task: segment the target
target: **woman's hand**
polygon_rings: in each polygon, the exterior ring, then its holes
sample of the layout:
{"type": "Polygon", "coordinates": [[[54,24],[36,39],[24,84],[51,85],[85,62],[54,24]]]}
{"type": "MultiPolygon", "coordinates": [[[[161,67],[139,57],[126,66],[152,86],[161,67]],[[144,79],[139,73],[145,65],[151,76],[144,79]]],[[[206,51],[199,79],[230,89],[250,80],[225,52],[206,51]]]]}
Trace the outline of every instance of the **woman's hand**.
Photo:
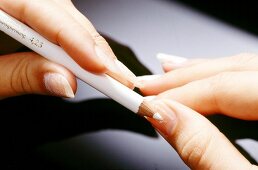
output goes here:
{"type": "Polygon", "coordinates": [[[154,119],[148,118],[148,119],[152,124],[159,132],[175,149],[184,162],[192,169],[199,169],[224,170],[228,169],[247,170],[251,170],[258,169],[258,167],[250,164],[239,152],[221,132],[211,123],[204,117],[196,112],[187,107],[180,104],[171,100],[158,100],[156,99],[151,102],[156,108],[157,112],[159,112],[163,118],[162,122],[154,119]]]}
{"type": "MultiPolygon", "coordinates": [[[[116,58],[108,44],[100,34],[95,29],[88,19],[81,14],[74,6],[70,0],[11,0],[0,0],[0,8],[17,19],[31,27],[52,42],[62,47],[82,68],[95,73],[106,73],[127,86],[132,87],[134,82],[135,76],[120,62],[116,58]]],[[[75,78],[68,70],[41,58],[34,53],[18,53],[0,57],[0,71],[1,75],[0,82],[0,97],[7,97],[27,93],[51,94],[68,97],[73,97],[76,89],[76,85],[75,78]],[[58,83],[63,86],[63,89],[54,84],[58,83]],[[49,81],[47,85],[45,81],[49,81]],[[53,75],[59,75],[57,77],[53,75]]]]}
{"type": "Polygon", "coordinates": [[[153,76],[154,80],[144,80],[146,77],[140,78],[142,86],[141,91],[146,95],[157,95],[157,98],[166,98],[175,100],[205,115],[207,114],[220,113],[233,117],[248,120],[258,120],[258,55],[254,54],[241,54],[236,56],[216,59],[204,59],[188,60],[176,57],[164,56],[159,57],[162,62],[162,66],[167,73],[159,77],[153,76]]]}

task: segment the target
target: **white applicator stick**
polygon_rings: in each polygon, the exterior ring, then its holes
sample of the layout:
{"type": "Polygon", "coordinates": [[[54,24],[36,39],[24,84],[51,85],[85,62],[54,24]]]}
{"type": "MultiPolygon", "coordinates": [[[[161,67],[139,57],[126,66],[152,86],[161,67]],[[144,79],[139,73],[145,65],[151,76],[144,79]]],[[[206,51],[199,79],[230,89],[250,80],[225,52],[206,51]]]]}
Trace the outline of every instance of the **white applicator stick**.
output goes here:
{"type": "Polygon", "coordinates": [[[5,13],[4,11],[0,10],[0,30],[4,32],[21,43],[37,53],[51,61],[62,65],[71,71],[74,75],[80,79],[111,98],[135,113],[144,116],[152,117],[156,119],[162,119],[160,115],[154,112],[150,105],[145,101],[143,97],[122,84],[105,74],[99,75],[93,74],[85,70],[78,65],[61,47],[52,43],[46,39],[29,27],[12,17],[5,13]]]}

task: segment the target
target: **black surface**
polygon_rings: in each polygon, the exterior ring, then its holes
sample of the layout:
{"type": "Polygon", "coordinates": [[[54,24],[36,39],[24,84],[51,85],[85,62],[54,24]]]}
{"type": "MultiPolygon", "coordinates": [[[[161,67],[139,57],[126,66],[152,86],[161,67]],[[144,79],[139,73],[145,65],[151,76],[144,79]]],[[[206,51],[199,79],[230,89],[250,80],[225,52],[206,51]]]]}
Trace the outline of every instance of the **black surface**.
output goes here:
{"type": "Polygon", "coordinates": [[[1,109],[3,114],[1,118],[6,132],[2,137],[6,148],[6,152],[1,152],[8,160],[8,166],[13,168],[24,167],[32,167],[40,165],[49,165],[45,163],[39,162],[45,160],[40,158],[40,154],[36,153],[37,147],[50,142],[55,142],[67,139],[79,135],[106,129],[117,129],[129,131],[153,137],[157,137],[156,133],[149,123],[144,119],[135,115],[135,114],[113,101],[108,99],[95,99],[77,103],[70,103],[59,98],[53,97],[34,95],[28,95],[7,99],[0,102],[1,109]]]}
{"type": "MultiPolygon", "coordinates": [[[[79,135],[107,129],[116,129],[129,131],[156,138],[157,134],[151,125],[144,119],[135,115],[135,114],[112,100],[108,99],[92,99],[77,103],[70,103],[60,98],[47,96],[33,95],[27,95],[15,97],[0,100],[1,114],[1,118],[5,133],[2,136],[4,148],[1,153],[5,158],[2,165],[5,169],[48,169],[67,169],[64,166],[45,159],[38,151],[37,148],[47,143],[65,140],[79,135]]],[[[135,74],[140,75],[151,74],[150,71],[141,64],[131,49],[107,37],[106,38],[119,60],[126,64],[135,74]]],[[[27,51],[27,48],[22,48],[18,51],[27,51]]],[[[96,165],[99,163],[91,163],[96,165]]]]}

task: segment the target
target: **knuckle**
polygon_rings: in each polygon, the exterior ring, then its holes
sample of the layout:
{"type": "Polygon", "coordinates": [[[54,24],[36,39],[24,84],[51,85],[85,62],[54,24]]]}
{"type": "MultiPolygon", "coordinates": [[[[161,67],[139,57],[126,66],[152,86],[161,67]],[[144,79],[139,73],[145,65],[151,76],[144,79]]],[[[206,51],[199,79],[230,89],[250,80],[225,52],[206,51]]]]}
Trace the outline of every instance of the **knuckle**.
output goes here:
{"type": "Polygon", "coordinates": [[[29,70],[29,66],[28,57],[24,57],[17,61],[17,62],[14,68],[13,69],[11,74],[10,85],[11,90],[15,92],[16,93],[27,93],[31,91],[31,87],[29,79],[29,74],[30,74],[29,70]]]}
{"type": "Polygon", "coordinates": [[[258,63],[258,55],[254,53],[243,53],[233,56],[229,57],[228,60],[231,66],[231,69],[232,71],[241,69],[247,65],[253,64],[254,63],[258,63]]]}
{"type": "Polygon", "coordinates": [[[227,78],[227,74],[225,73],[220,73],[210,78],[208,82],[209,82],[210,88],[212,90],[213,94],[217,94],[217,92],[219,92],[221,85],[227,78]]]}
{"type": "Polygon", "coordinates": [[[214,107],[215,108],[216,108],[219,113],[221,110],[219,99],[220,101],[221,97],[221,96],[225,96],[223,88],[224,89],[223,85],[230,80],[231,76],[232,73],[227,72],[223,73],[220,73],[210,78],[208,82],[210,91],[210,103],[212,103],[214,107]]]}
{"type": "Polygon", "coordinates": [[[225,83],[230,81],[234,75],[234,72],[224,72],[220,73],[208,79],[208,82],[210,86],[210,90],[211,89],[213,94],[218,94],[220,97],[220,94],[224,88],[222,87],[226,84],[225,83]]]}
{"type": "Polygon", "coordinates": [[[181,156],[185,163],[189,165],[190,167],[194,169],[201,166],[201,164],[203,161],[204,158],[205,160],[206,153],[208,149],[212,139],[211,140],[212,136],[210,135],[206,135],[209,134],[208,132],[204,130],[201,130],[191,136],[188,137],[182,147],[181,152],[181,156]],[[201,139],[203,140],[200,140],[201,139]]]}
{"type": "Polygon", "coordinates": [[[212,103],[212,105],[214,109],[213,111],[217,113],[221,113],[225,111],[225,104],[224,100],[225,102],[228,96],[229,97],[231,93],[231,87],[232,89],[231,83],[236,81],[235,80],[234,78],[236,73],[234,72],[223,72],[209,78],[207,82],[209,83],[210,89],[209,87],[210,93],[209,92],[210,96],[209,97],[210,101],[208,102],[212,103]]]}

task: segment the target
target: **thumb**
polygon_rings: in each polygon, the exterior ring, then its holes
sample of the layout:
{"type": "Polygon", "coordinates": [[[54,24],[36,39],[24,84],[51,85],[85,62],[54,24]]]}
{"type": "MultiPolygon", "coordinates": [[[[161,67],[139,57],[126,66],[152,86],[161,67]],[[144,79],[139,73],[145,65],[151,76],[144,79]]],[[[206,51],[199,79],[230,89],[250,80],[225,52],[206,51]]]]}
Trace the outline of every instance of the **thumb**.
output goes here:
{"type": "Polygon", "coordinates": [[[53,63],[36,54],[31,52],[25,53],[19,53],[1,56],[0,59],[0,97],[2,98],[14,96],[31,93],[40,94],[52,95],[64,97],[74,97],[74,92],[76,88],[76,80],[74,76],[67,70],[59,65],[53,63]]]}
{"type": "Polygon", "coordinates": [[[163,120],[159,121],[152,119],[148,119],[153,125],[161,134],[176,150],[185,163],[192,169],[249,169],[254,168],[238,151],[220,131],[211,123],[204,117],[196,112],[187,107],[173,101],[169,100],[159,100],[153,102],[158,112],[162,116],[163,120]]]}

